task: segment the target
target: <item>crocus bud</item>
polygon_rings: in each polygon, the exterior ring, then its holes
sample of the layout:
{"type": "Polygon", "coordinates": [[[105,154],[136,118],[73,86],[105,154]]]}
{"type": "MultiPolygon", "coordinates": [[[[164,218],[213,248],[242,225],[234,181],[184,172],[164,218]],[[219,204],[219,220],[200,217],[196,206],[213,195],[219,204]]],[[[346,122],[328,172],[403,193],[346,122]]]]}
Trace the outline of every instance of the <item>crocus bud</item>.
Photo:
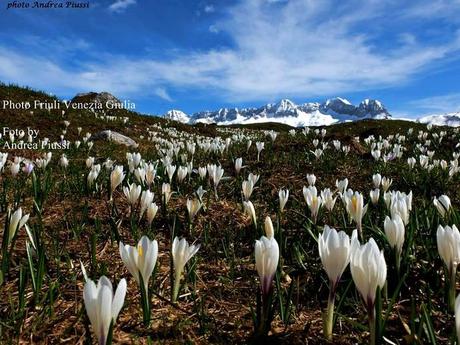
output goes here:
{"type": "Polygon", "coordinates": [[[350,260],[350,267],[353,280],[366,305],[368,310],[370,310],[374,307],[377,287],[382,288],[385,284],[387,272],[387,268],[384,256],[382,251],[380,251],[376,243],[372,237],[366,244],[360,245],[359,241],[355,239],[352,244],[352,250],[350,260]]]}
{"type": "Polygon", "coordinates": [[[65,154],[62,154],[60,158],[60,159],[59,163],[61,167],[65,169],[68,166],[69,162],[65,154]]]}
{"type": "Polygon", "coordinates": [[[372,176],[373,184],[374,184],[374,188],[379,188],[380,184],[382,180],[382,179],[381,175],[377,173],[372,176]]]}
{"type": "Polygon", "coordinates": [[[268,237],[269,239],[274,237],[274,230],[272,221],[270,217],[268,215],[265,219],[264,224],[264,228],[267,239],[268,237]]]}
{"type": "Polygon", "coordinates": [[[379,201],[380,191],[377,187],[376,189],[370,191],[370,198],[373,205],[377,205],[379,201]]]}
{"type": "Polygon", "coordinates": [[[436,208],[442,217],[445,217],[451,206],[451,202],[449,197],[446,195],[442,195],[438,198],[434,197],[433,203],[436,208]]]}
{"type": "Polygon", "coordinates": [[[256,240],[255,247],[255,258],[257,271],[261,282],[261,286],[262,294],[267,297],[271,291],[273,278],[275,274],[278,265],[279,257],[279,249],[277,241],[273,238],[269,238],[262,236],[260,240],[256,240]]]}
{"type": "Polygon", "coordinates": [[[158,210],[158,205],[157,207],[156,203],[152,202],[147,209],[147,220],[149,225],[151,225],[152,222],[156,215],[158,210]]]}
{"type": "Polygon", "coordinates": [[[451,271],[456,269],[460,259],[460,233],[456,226],[457,225],[443,227],[439,224],[437,231],[437,243],[438,251],[442,259],[448,268],[450,273],[451,271]]]}
{"type": "Polygon", "coordinates": [[[307,174],[307,180],[310,186],[314,186],[316,182],[316,176],[313,174],[307,174]]]}
{"type": "Polygon", "coordinates": [[[405,227],[401,217],[397,213],[391,218],[386,216],[384,223],[384,230],[388,241],[391,247],[395,249],[400,255],[404,242],[405,231],[405,227]]]}
{"type": "Polygon", "coordinates": [[[162,195],[164,204],[166,205],[168,204],[170,199],[172,195],[171,187],[170,184],[166,183],[163,183],[162,186],[162,195]]]}
{"type": "Polygon", "coordinates": [[[149,191],[150,190],[146,190],[142,192],[141,199],[140,210],[139,215],[139,219],[141,219],[144,213],[152,203],[154,198],[154,193],[149,191]]]}
{"type": "MultiPolygon", "coordinates": [[[[326,225],[323,231],[318,238],[318,243],[319,255],[323,266],[328,276],[331,283],[331,289],[335,289],[335,287],[349,263],[351,250],[351,244],[349,236],[343,231],[338,232],[334,229],[326,225]]],[[[355,229],[352,236],[357,238],[357,233],[355,229]]]]}
{"type": "Polygon", "coordinates": [[[111,193],[121,184],[125,177],[124,171],[123,170],[123,166],[119,165],[117,165],[111,173],[110,179],[111,183],[111,193]]]}
{"type": "Polygon", "coordinates": [[[235,171],[237,175],[239,174],[242,168],[242,158],[237,158],[235,161],[235,171]]]}

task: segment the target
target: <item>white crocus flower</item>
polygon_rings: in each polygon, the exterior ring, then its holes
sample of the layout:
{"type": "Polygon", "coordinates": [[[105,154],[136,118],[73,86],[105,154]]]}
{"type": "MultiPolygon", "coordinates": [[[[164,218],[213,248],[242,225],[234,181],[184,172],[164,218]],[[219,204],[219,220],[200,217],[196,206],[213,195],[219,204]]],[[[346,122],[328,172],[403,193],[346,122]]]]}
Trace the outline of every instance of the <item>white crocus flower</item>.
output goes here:
{"type": "Polygon", "coordinates": [[[206,189],[205,191],[201,185],[200,185],[198,189],[195,191],[197,192],[195,192],[201,202],[203,201],[203,197],[206,192],[206,189]]]}
{"type": "MultiPolygon", "coordinates": [[[[336,285],[340,279],[350,260],[351,244],[349,236],[343,231],[337,232],[338,231],[326,225],[322,233],[319,235],[318,240],[319,255],[323,266],[328,276],[331,283],[331,288],[335,289],[336,285]]],[[[358,237],[356,230],[352,233],[352,238],[358,237]]]]}
{"type": "Polygon", "coordinates": [[[448,268],[450,273],[451,271],[456,270],[457,266],[460,261],[460,234],[458,229],[454,224],[452,227],[448,226],[442,227],[444,226],[439,225],[437,232],[437,241],[438,251],[441,257],[448,268]]]}
{"type": "Polygon", "coordinates": [[[109,279],[104,276],[102,276],[96,285],[91,279],[88,279],[85,284],[83,294],[83,298],[86,310],[94,332],[98,340],[98,345],[105,345],[108,337],[111,323],[115,323],[119,313],[123,306],[127,288],[126,279],[121,279],[114,294],[112,285],[109,279]]]}
{"type": "Polygon", "coordinates": [[[250,201],[243,201],[243,203],[245,214],[249,215],[251,218],[255,227],[257,227],[257,221],[255,209],[253,203],[250,201]]]}
{"type": "Polygon", "coordinates": [[[346,177],[345,179],[338,181],[340,180],[336,180],[336,186],[339,192],[343,194],[347,190],[348,184],[348,180],[346,177]]]}
{"type": "Polygon", "coordinates": [[[151,240],[146,236],[142,236],[137,245],[137,246],[124,245],[120,240],[119,248],[119,252],[123,262],[138,284],[141,282],[139,274],[140,273],[145,287],[145,291],[148,291],[148,284],[156,263],[158,255],[158,244],[156,240],[151,240]]]}
{"type": "Polygon", "coordinates": [[[180,166],[177,170],[177,174],[176,176],[178,183],[182,183],[186,177],[188,172],[188,168],[186,167],[180,166]]]}
{"type": "MultiPolygon", "coordinates": [[[[349,236],[343,231],[338,232],[334,229],[326,225],[323,231],[318,238],[318,247],[320,259],[329,279],[329,292],[328,305],[323,323],[324,334],[327,339],[332,340],[332,335],[334,307],[336,289],[339,281],[344,271],[349,264],[352,247],[349,236]]],[[[352,234],[352,242],[357,238],[357,232],[355,229],[352,234]]]]}
{"type": "Polygon", "coordinates": [[[199,167],[198,169],[198,173],[201,179],[204,180],[206,178],[207,172],[207,168],[205,167],[199,167]]]}
{"type": "Polygon", "coordinates": [[[362,218],[366,213],[368,208],[368,204],[364,206],[364,201],[363,196],[360,192],[356,192],[350,197],[346,197],[346,205],[347,211],[350,216],[355,222],[359,233],[362,239],[362,218]]]}
{"type": "Polygon", "coordinates": [[[384,192],[387,192],[389,189],[393,181],[393,180],[389,178],[383,177],[381,181],[382,188],[384,192]]]}
{"type": "Polygon", "coordinates": [[[10,215],[8,233],[8,244],[10,244],[18,230],[19,230],[25,225],[29,218],[29,214],[27,214],[23,216],[22,208],[19,208],[14,212],[10,215]]]}
{"type": "Polygon", "coordinates": [[[134,174],[138,183],[140,184],[144,184],[146,177],[146,171],[143,167],[139,167],[134,170],[134,174]]]}
{"type": "Polygon", "coordinates": [[[374,309],[377,287],[383,288],[385,284],[387,273],[387,268],[384,256],[382,251],[380,251],[376,243],[372,237],[366,244],[361,245],[357,239],[353,240],[352,247],[353,247],[350,258],[350,267],[353,280],[369,311],[374,309]]]}
{"type": "Polygon", "coordinates": [[[451,310],[454,310],[455,305],[456,279],[457,267],[460,261],[460,233],[458,229],[455,225],[442,227],[444,226],[439,225],[437,231],[437,243],[438,251],[440,256],[444,262],[448,270],[450,283],[449,298],[449,306],[451,310]]]}
{"type": "Polygon", "coordinates": [[[162,195],[164,204],[166,205],[168,204],[170,199],[172,195],[171,187],[170,184],[166,183],[163,183],[162,186],[162,195]]]}
{"type": "Polygon", "coordinates": [[[123,181],[125,177],[125,174],[123,170],[123,166],[119,165],[118,165],[112,170],[110,178],[111,186],[111,195],[115,190],[123,181]]]}
{"type": "Polygon", "coordinates": [[[133,183],[128,186],[130,187],[124,187],[123,190],[124,194],[126,197],[131,206],[131,207],[135,207],[137,203],[140,196],[141,192],[142,191],[141,186],[139,186],[134,183],[133,183]]]}
{"type": "Polygon", "coordinates": [[[328,188],[327,188],[321,191],[322,206],[323,205],[328,211],[332,211],[334,207],[336,202],[337,196],[334,199],[333,195],[334,193],[328,188]]]}
{"type": "Polygon", "coordinates": [[[150,190],[144,190],[141,195],[141,199],[139,215],[139,219],[141,219],[144,213],[152,203],[154,198],[154,193],[149,191],[150,190]]]}
{"type": "Polygon", "coordinates": [[[253,191],[254,185],[252,180],[247,180],[249,181],[243,181],[242,184],[242,193],[245,201],[247,201],[249,200],[251,196],[253,191]]]}
{"type": "Polygon", "coordinates": [[[286,204],[288,200],[289,196],[289,191],[288,189],[282,190],[284,189],[280,189],[278,195],[279,193],[279,202],[280,212],[283,212],[286,204]]]}
{"type": "Polygon", "coordinates": [[[155,202],[152,202],[147,209],[147,220],[149,225],[151,225],[157,213],[158,209],[158,207],[155,202]]]}
{"type": "Polygon", "coordinates": [[[166,168],[166,171],[170,182],[171,184],[172,180],[174,174],[176,170],[176,166],[174,165],[168,165],[166,168]]]}
{"type": "Polygon", "coordinates": [[[317,190],[315,186],[311,186],[307,187],[304,186],[303,190],[303,194],[306,202],[310,210],[313,222],[314,223],[316,223],[319,210],[321,206],[322,202],[322,198],[317,196],[317,190]]]}
{"type": "Polygon", "coordinates": [[[172,256],[174,267],[175,274],[174,287],[172,299],[174,303],[177,299],[179,291],[181,277],[185,267],[186,263],[196,254],[200,247],[200,245],[190,245],[183,237],[180,241],[177,236],[175,237],[172,246],[172,256]]]}
{"type": "Polygon", "coordinates": [[[391,218],[387,216],[384,222],[384,230],[388,241],[390,245],[396,252],[397,261],[396,264],[399,268],[399,262],[405,238],[405,227],[403,221],[397,213],[395,216],[391,218]]]}
{"type": "Polygon", "coordinates": [[[242,160],[242,158],[240,157],[235,160],[235,171],[237,175],[239,174],[243,166],[242,163],[243,165],[242,160]]]}
{"type": "Polygon", "coordinates": [[[88,157],[86,160],[86,167],[89,169],[94,165],[95,159],[94,157],[88,157]]]}
{"type": "Polygon", "coordinates": [[[192,222],[194,218],[199,211],[201,209],[202,205],[201,201],[199,199],[195,199],[191,200],[192,199],[187,199],[186,205],[189,217],[189,221],[192,222]]]}
{"type": "Polygon", "coordinates": [[[252,181],[253,185],[255,186],[259,180],[260,176],[261,175],[250,173],[248,176],[248,181],[252,181]]]}
{"type": "Polygon", "coordinates": [[[258,162],[260,158],[260,154],[261,152],[264,148],[265,144],[264,142],[256,142],[257,154],[257,160],[258,162]]]}
{"type": "Polygon", "coordinates": [[[69,163],[68,159],[65,154],[62,154],[59,161],[60,166],[65,169],[66,168],[68,167],[69,163]]]}

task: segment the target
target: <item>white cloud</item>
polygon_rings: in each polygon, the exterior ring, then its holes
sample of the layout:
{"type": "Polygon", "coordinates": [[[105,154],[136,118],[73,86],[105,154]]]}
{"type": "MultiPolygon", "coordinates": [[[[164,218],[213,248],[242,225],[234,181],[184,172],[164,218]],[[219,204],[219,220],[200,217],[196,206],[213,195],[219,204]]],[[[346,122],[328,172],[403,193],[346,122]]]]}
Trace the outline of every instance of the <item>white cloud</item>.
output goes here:
{"type": "Polygon", "coordinates": [[[173,100],[168,93],[167,90],[161,87],[159,87],[154,90],[154,94],[163,99],[167,101],[172,102],[173,100]]]}
{"type": "Polygon", "coordinates": [[[219,33],[219,30],[217,26],[215,25],[210,25],[209,27],[209,31],[212,33],[216,34],[219,33]]]}
{"type": "Polygon", "coordinates": [[[210,5],[206,5],[204,8],[204,12],[207,13],[211,13],[215,11],[215,7],[213,5],[209,4],[210,5]]]}
{"type": "MultiPolygon", "coordinates": [[[[340,5],[332,1],[308,1],[294,0],[274,6],[264,0],[246,0],[222,11],[226,14],[212,26],[227,35],[232,41],[232,46],[204,51],[176,50],[165,60],[106,55],[102,53],[105,59],[79,63],[78,67],[67,67],[64,59],[60,63],[41,55],[23,55],[0,46],[0,79],[38,87],[58,93],[90,90],[109,91],[122,96],[147,96],[153,92],[164,99],[170,98],[165,88],[189,89],[232,102],[273,100],[280,97],[312,97],[388,87],[408,82],[415,76],[453,56],[460,56],[460,33],[445,35],[445,42],[424,44],[418,40],[411,39],[413,33],[406,32],[389,47],[381,48],[376,40],[358,27],[367,28],[370,22],[387,21],[387,14],[397,11],[392,7],[396,2],[353,0],[340,5]]],[[[135,0],[119,0],[113,4],[131,2],[135,0]]]]}
{"type": "Polygon", "coordinates": [[[113,12],[123,12],[128,7],[132,5],[136,4],[136,0],[117,0],[109,6],[109,10],[113,12]]]}

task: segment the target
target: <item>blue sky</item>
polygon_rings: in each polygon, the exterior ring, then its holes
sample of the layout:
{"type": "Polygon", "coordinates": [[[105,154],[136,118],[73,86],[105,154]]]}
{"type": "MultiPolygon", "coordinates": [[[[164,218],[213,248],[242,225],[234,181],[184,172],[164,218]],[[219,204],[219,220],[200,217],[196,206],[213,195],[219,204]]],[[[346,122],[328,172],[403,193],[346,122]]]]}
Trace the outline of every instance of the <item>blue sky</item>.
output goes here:
{"type": "Polygon", "coordinates": [[[90,9],[5,9],[9,0],[0,9],[0,81],[25,85],[51,92],[63,98],[70,98],[77,92],[108,91],[120,98],[135,102],[138,111],[160,115],[170,109],[180,109],[188,113],[207,109],[212,110],[222,107],[257,106],[286,97],[296,102],[321,101],[338,95],[356,104],[366,97],[379,99],[397,116],[416,116],[426,114],[460,111],[460,0],[419,0],[415,1],[383,0],[318,1],[310,0],[241,0],[237,1],[199,0],[90,0],[90,9]]]}

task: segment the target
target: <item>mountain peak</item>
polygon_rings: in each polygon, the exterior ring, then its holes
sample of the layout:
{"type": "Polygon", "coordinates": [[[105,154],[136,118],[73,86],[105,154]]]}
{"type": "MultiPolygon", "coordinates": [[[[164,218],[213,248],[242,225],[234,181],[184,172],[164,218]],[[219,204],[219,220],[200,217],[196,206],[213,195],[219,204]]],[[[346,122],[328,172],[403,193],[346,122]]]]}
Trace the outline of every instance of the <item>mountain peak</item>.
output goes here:
{"type": "Polygon", "coordinates": [[[360,115],[365,116],[365,114],[371,114],[374,116],[380,115],[384,117],[385,118],[387,118],[391,116],[387,110],[380,101],[372,99],[365,99],[360,103],[358,107],[358,111],[360,115]]]}
{"type": "Polygon", "coordinates": [[[172,109],[163,115],[164,118],[180,122],[184,123],[188,123],[190,121],[190,117],[185,113],[180,110],[172,109]]]}

